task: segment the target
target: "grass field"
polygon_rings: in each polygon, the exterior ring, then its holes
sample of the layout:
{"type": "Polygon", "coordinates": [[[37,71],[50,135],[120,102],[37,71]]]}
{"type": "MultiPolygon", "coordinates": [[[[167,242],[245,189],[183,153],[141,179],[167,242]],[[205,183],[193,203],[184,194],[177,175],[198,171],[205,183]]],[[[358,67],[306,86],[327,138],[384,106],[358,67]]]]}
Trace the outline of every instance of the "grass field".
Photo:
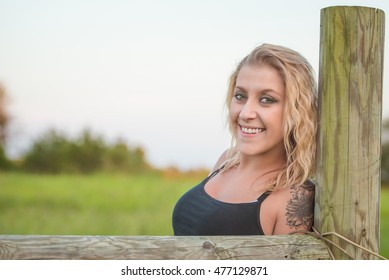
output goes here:
{"type": "Polygon", "coordinates": [[[384,187],[386,188],[382,188],[381,195],[381,221],[380,225],[381,227],[380,234],[381,232],[380,241],[380,247],[381,255],[389,259],[389,187],[384,187]]]}
{"type": "MultiPolygon", "coordinates": [[[[173,208],[178,198],[189,188],[200,182],[205,174],[189,176],[163,176],[156,174],[147,176],[103,174],[96,174],[91,176],[75,175],[37,175],[13,173],[0,173],[0,234],[53,235],[172,235],[171,218],[173,208]]],[[[389,188],[384,188],[381,195],[381,254],[389,259],[389,188]]]]}
{"type": "Polygon", "coordinates": [[[32,175],[12,173],[0,174],[0,234],[22,234],[101,235],[172,235],[171,222],[172,210],[176,201],[184,190],[197,183],[198,178],[188,178],[174,179],[164,178],[158,175],[150,176],[141,176],[102,174],[97,174],[92,176],[64,175],[55,176],[45,175],[32,175]]]}

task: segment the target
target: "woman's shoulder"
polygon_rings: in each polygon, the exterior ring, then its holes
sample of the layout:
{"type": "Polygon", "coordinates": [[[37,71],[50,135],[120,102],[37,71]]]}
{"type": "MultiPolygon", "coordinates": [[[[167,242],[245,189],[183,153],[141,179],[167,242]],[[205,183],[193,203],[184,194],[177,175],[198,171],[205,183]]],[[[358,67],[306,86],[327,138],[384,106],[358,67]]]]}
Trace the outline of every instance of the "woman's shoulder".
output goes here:
{"type": "Polygon", "coordinates": [[[277,209],[272,209],[277,212],[277,221],[279,233],[275,232],[274,234],[280,234],[289,232],[310,230],[312,226],[313,222],[315,192],[315,185],[313,181],[309,180],[304,183],[304,184],[292,186],[276,192],[272,193],[274,204],[272,204],[281,206],[277,209]]]}
{"type": "Polygon", "coordinates": [[[307,196],[310,197],[314,196],[315,187],[315,183],[314,181],[309,179],[310,180],[307,180],[302,184],[292,186],[284,188],[280,190],[274,191],[274,196],[279,198],[280,199],[287,199],[299,197],[303,197],[307,196]]]}
{"type": "Polygon", "coordinates": [[[289,189],[289,196],[290,196],[297,199],[306,197],[310,199],[314,199],[315,185],[314,181],[310,180],[306,180],[303,184],[292,186],[289,189]]]}

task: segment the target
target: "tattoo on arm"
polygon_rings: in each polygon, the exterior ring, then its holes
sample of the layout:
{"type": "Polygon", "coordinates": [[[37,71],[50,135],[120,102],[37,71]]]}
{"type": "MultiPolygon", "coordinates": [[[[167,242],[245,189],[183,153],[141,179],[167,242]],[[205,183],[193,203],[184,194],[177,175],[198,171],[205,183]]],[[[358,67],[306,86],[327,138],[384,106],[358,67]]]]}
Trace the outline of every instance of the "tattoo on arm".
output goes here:
{"type": "Polygon", "coordinates": [[[303,228],[307,230],[310,230],[313,224],[314,192],[314,185],[310,182],[300,186],[295,186],[291,188],[292,198],[288,202],[286,210],[287,225],[292,228],[298,229],[299,228],[303,228]]]}

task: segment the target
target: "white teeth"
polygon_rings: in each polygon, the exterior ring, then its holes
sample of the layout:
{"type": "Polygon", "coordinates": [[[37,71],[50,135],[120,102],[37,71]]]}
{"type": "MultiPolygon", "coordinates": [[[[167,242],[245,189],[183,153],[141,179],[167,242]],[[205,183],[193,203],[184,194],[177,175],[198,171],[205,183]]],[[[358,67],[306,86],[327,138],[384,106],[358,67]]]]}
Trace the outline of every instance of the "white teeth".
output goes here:
{"type": "Polygon", "coordinates": [[[245,133],[252,134],[256,134],[264,131],[264,129],[260,128],[250,128],[242,127],[242,131],[245,133]]]}

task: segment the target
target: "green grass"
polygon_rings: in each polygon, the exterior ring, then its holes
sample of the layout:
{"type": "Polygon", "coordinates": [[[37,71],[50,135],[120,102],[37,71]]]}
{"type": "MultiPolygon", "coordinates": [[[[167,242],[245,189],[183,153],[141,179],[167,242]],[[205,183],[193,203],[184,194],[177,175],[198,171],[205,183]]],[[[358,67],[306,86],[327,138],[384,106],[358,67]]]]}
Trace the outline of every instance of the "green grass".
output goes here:
{"type": "Polygon", "coordinates": [[[61,175],[57,176],[10,173],[0,174],[0,234],[87,235],[172,235],[171,216],[175,202],[184,191],[198,182],[198,178],[165,179],[158,175],[143,176],[129,175],[98,174],[90,176],[74,175],[61,175]]]}
{"type": "MultiPolygon", "coordinates": [[[[176,201],[186,190],[200,182],[204,175],[182,176],[175,174],[169,176],[151,175],[95,174],[90,176],[80,175],[35,175],[19,173],[0,173],[0,234],[45,235],[172,235],[171,216],[176,201]]],[[[383,188],[381,194],[381,254],[389,259],[389,188],[383,188]]]]}
{"type": "Polygon", "coordinates": [[[386,187],[381,189],[381,206],[380,221],[381,219],[380,228],[380,234],[381,232],[380,239],[380,254],[389,259],[389,187],[386,187]]]}

